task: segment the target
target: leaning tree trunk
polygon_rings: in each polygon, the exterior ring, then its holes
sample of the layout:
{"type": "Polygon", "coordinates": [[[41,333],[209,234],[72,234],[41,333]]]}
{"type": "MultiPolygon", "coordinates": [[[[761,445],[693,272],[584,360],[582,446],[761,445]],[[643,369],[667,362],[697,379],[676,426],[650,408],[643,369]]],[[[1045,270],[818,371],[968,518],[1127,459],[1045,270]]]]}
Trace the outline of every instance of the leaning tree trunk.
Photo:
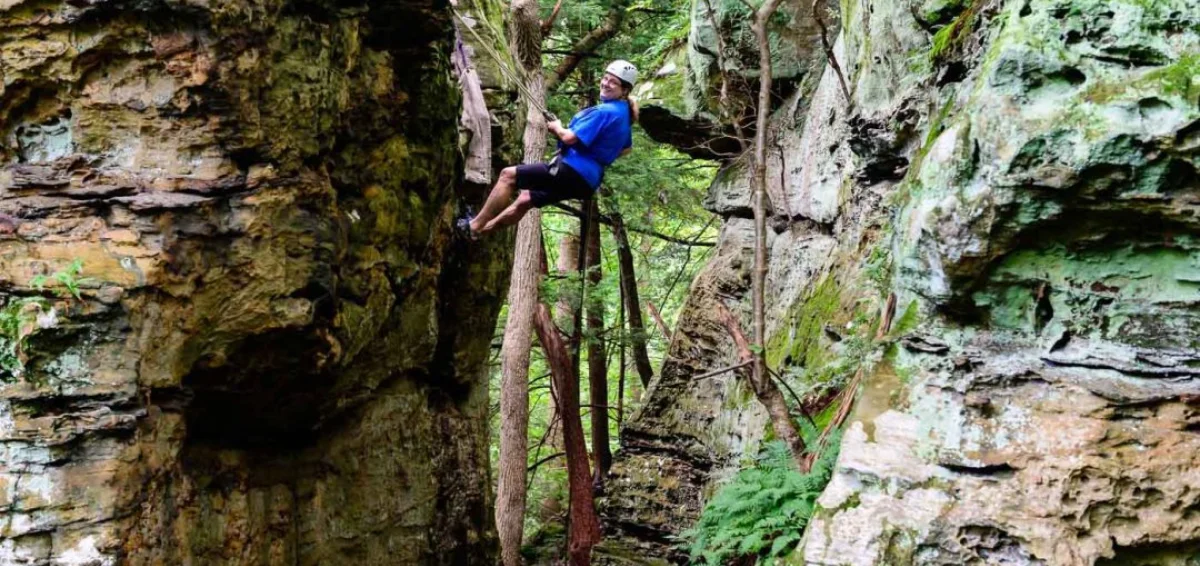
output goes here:
{"type": "MultiPolygon", "coordinates": [[[[587,315],[586,320],[587,331],[589,384],[591,411],[591,429],[593,458],[595,463],[594,485],[599,488],[603,486],[603,478],[612,464],[612,456],[609,444],[609,426],[606,348],[603,335],[605,306],[603,300],[594,292],[593,297],[586,302],[587,315]]],[[[594,290],[601,281],[601,246],[597,204],[593,199],[589,204],[587,213],[591,219],[587,236],[587,252],[586,256],[587,278],[594,290]]]]}
{"type": "MultiPolygon", "coordinates": [[[[526,479],[528,452],[528,375],[534,313],[538,307],[538,286],[540,278],[540,212],[536,209],[529,212],[518,224],[509,300],[509,308],[502,348],[502,374],[500,398],[501,428],[496,510],[495,514],[502,562],[506,566],[521,565],[520,549],[527,496],[526,479]]],[[[525,72],[528,93],[540,100],[527,100],[527,117],[524,135],[524,163],[535,163],[542,159],[546,142],[546,124],[540,110],[544,105],[544,84],[541,71],[541,35],[536,0],[514,0],[511,5],[513,49],[525,72]]]]}
{"type": "Polygon", "coordinates": [[[550,310],[545,304],[538,304],[535,327],[558,390],[559,411],[562,418],[564,442],[568,469],[568,483],[570,506],[568,537],[568,551],[569,563],[573,566],[585,566],[590,563],[590,551],[600,540],[599,522],[595,510],[587,453],[580,417],[578,376],[571,354],[561,334],[553,324],[550,310]]]}
{"type": "Polygon", "coordinates": [[[634,263],[622,217],[619,213],[614,212],[611,216],[612,220],[612,232],[617,244],[620,275],[620,284],[624,297],[624,304],[627,314],[635,364],[643,387],[648,387],[653,374],[652,366],[648,356],[646,338],[634,270],[634,263]]]}

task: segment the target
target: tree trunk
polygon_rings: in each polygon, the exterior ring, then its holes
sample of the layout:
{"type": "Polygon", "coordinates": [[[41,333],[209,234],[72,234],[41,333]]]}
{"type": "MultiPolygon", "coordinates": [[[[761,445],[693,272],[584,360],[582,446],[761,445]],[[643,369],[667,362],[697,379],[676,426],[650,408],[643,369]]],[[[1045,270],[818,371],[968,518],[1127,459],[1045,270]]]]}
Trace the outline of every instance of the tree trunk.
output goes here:
{"type": "MultiPolygon", "coordinates": [[[[595,464],[594,486],[600,491],[603,486],[603,479],[611,466],[612,456],[609,444],[609,429],[606,346],[603,335],[605,306],[602,299],[593,292],[594,297],[586,302],[587,315],[586,319],[587,329],[589,389],[590,393],[592,450],[595,464]]],[[[599,223],[591,220],[587,236],[587,278],[594,291],[602,280],[601,263],[601,247],[599,223]]],[[[593,219],[597,216],[597,205],[594,199],[588,202],[589,214],[593,219]]]]}
{"type": "Polygon", "coordinates": [[[570,509],[568,536],[568,551],[569,563],[573,566],[585,566],[589,564],[591,548],[600,541],[599,522],[595,512],[587,452],[581,422],[579,399],[578,375],[571,361],[571,355],[561,335],[553,324],[550,310],[545,304],[538,304],[535,322],[536,330],[554,379],[558,386],[559,411],[562,416],[564,441],[567,460],[570,509]]]}
{"type": "MultiPolygon", "coordinates": [[[[751,354],[753,358],[751,384],[757,397],[768,411],[777,436],[789,444],[794,459],[802,469],[805,465],[803,440],[790,417],[784,397],[769,375],[765,360],[765,281],[767,270],[766,239],[766,148],[767,123],[771,112],[770,99],[772,65],[767,25],[769,19],[778,7],[780,0],[766,0],[756,13],[751,27],[756,37],[760,54],[759,85],[753,153],[752,183],[755,242],[755,267],[752,274],[753,343],[758,347],[758,352],[751,352],[748,345],[739,345],[744,354],[751,354]]],[[[730,313],[722,308],[736,340],[741,333],[730,313]]]]}
{"type": "MultiPolygon", "coordinates": [[[[538,306],[538,289],[541,272],[540,211],[534,209],[518,223],[513,267],[508,301],[509,307],[502,348],[502,373],[500,397],[501,423],[497,496],[495,516],[501,551],[501,561],[506,566],[519,566],[521,562],[520,550],[527,497],[526,478],[528,451],[528,374],[534,314],[538,306]]],[[[515,0],[511,3],[513,48],[525,71],[529,93],[541,100],[527,100],[527,116],[524,137],[524,163],[540,162],[544,152],[547,132],[544,118],[538,108],[544,107],[544,82],[542,78],[540,49],[541,37],[536,0],[515,0]]]]}
{"type": "MultiPolygon", "coordinates": [[[[625,340],[620,340],[618,360],[619,365],[616,424],[619,432],[623,424],[625,390],[626,368],[627,364],[626,353],[626,349],[627,345],[625,340]]],[[[618,334],[625,332],[625,308],[624,289],[620,287],[620,299],[618,307],[618,334]]]]}
{"type": "Polygon", "coordinates": [[[771,73],[772,69],[767,24],[769,17],[775,12],[780,0],[767,0],[756,13],[751,26],[758,42],[760,59],[759,88],[756,118],[756,127],[753,148],[753,163],[752,176],[755,243],[755,262],[752,277],[753,325],[753,339],[759,350],[754,357],[753,374],[756,384],[769,379],[766,374],[764,346],[765,342],[765,278],[767,271],[766,244],[766,185],[765,181],[766,171],[765,143],[767,125],[770,114],[770,90],[772,83],[771,73]]]}
{"type": "Polygon", "coordinates": [[[506,566],[517,566],[521,564],[520,549],[523,533],[524,516],[526,504],[526,475],[528,452],[528,375],[534,311],[536,307],[540,271],[537,266],[540,215],[535,211],[520,221],[517,236],[517,245],[508,300],[509,308],[502,348],[502,372],[500,396],[500,439],[496,512],[496,524],[501,547],[502,563],[506,566]]]}
{"type": "Polygon", "coordinates": [[[633,259],[622,218],[620,214],[615,212],[611,215],[612,225],[612,232],[618,248],[618,260],[620,271],[620,284],[623,294],[630,330],[635,364],[643,387],[649,386],[653,373],[646,346],[646,338],[635,276],[633,259]]]}
{"type": "MultiPolygon", "coordinates": [[[[559,253],[556,268],[557,273],[562,283],[558,300],[555,307],[555,324],[565,333],[572,334],[574,330],[574,310],[571,296],[576,290],[569,287],[568,278],[579,270],[578,239],[575,235],[567,234],[559,241],[559,253]]],[[[561,430],[553,430],[550,441],[552,446],[560,452],[563,448],[563,440],[561,430]]],[[[561,423],[557,402],[552,402],[549,406],[550,418],[550,423],[561,423]]],[[[551,386],[552,394],[556,399],[559,394],[555,380],[551,379],[551,386]]],[[[554,493],[547,495],[553,497],[554,493]]]]}

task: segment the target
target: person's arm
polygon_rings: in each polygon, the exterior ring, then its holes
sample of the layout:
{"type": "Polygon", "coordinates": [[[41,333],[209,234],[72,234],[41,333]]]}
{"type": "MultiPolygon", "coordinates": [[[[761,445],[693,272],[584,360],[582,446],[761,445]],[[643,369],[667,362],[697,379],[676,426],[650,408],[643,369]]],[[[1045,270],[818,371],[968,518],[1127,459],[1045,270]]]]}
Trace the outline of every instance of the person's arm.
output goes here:
{"type": "Polygon", "coordinates": [[[562,126],[561,120],[555,120],[548,123],[547,126],[548,130],[566,145],[573,145],[579,141],[579,139],[573,131],[562,126]]]}

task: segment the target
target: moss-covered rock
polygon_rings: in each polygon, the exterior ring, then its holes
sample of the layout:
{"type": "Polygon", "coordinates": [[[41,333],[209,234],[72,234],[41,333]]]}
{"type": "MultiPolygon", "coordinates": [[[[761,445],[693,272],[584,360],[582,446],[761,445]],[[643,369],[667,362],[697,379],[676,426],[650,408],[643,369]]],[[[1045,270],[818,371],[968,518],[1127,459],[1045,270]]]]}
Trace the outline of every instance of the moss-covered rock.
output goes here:
{"type": "MultiPolygon", "coordinates": [[[[470,246],[452,237],[451,223],[462,200],[479,198],[463,190],[458,125],[461,98],[449,65],[454,33],[449,7],[420,2],[16,2],[0,7],[0,131],[0,210],[21,220],[0,236],[0,277],[13,305],[40,294],[46,309],[15,318],[23,373],[0,386],[0,497],[7,520],[0,536],[0,562],[8,564],[284,564],[490,564],[493,548],[487,456],[485,356],[507,281],[507,241],[470,246]],[[78,299],[52,275],[81,262],[78,299]],[[30,283],[38,276],[50,276],[44,291],[30,283]]],[[[498,19],[499,3],[478,0],[458,8],[468,16],[498,19]]]]}
{"type": "MultiPolygon", "coordinates": [[[[848,419],[837,471],[792,562],[812,564],[1182,564],[1200,539],[1195,470],[1200,314],[1200,225],[1197,221],[1200,113],[1195,66],[1200,37],[1196,11],[1182,0],[994,0],[914,3],[847,0],[841,4],[842,35],[836,47],[854,97],[850,112],[831,69],[802,101],[786,101],[775,119],[767,187],[772,205],[766,354],[802,396],[827,377],[862,375],[855,409],[848,419]]],[[[745,231],[749,195],[743,167],[732,166],[715,183],[708,205],[727,217],[718,254],[696,286],[662,377],[622,437],[627,450],[614,468],[680,460],[696,464],[681,475],[672,467],[628,490],[617,484],[610,499],[622,502],[613,522],[620,536],[659,549],[695,515],[684,497],[704,497],[727,471],[730,459],[762,440],[762,420],[738,420],[757,409],[753,403],[696,401],[736,399],[732,375],[691,384],[685,377],[730,364],[734,354],[708,307],[715,295],[744,316],[751,240],[745,231]],[[640,512],[656,513],[673,505],[682,508],[650,535],[635,528],[640,512]],[[742,443],[723,443],[706,432],[715,430],[742,443]]]]}

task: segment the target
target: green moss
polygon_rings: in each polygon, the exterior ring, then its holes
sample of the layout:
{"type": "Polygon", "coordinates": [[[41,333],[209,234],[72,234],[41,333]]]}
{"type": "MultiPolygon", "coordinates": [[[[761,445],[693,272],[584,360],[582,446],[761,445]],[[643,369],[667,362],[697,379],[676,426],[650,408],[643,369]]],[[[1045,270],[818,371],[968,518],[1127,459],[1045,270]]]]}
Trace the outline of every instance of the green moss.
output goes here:
{"type": "Polygon", "coordinates": [[[904,336],[913,330],[919,322],[919,307],[917,301],[914,300],[909,302],[903,313],[900,317],[895,320],[889,333],[892,336],[904,336]]]}
{"type": "Polygon", "coordinates": [[[879,239],[867,260],[864,272],[865,277],[871,281],[881,295],[886,295],[891,288],[892,266],[891,248],[887,245],[890,238],[884,236],[879,239]]]}
{"type": "Polygon", "coordinates": [[[920,11],[922,19],[926,21],[929,25],[940,25],[946,23],[959,14],[966,8],[966,0],[926,0],[921,6],[920,11]]]}
{"type": "MultiPolygon", "coordinates": [[[[1114,297],[1128,309],[1141,313],[1156,304],[1173,304],[1194,299],[1200,287],[1200,251],[1168,248],[1147,249],[1133,246],[1072,252],[1060,246],[1045,249],[1020,251],[1010,255],[991,275],[989,283],[973,296],[974,304],[987,310],[989,323],[996,327],[1027,330],[1034,326],[1038,291],[1044,285],[1053,302],[1055,319],[1070,320],[1075,324],[1117,328],[1121,326],[1120,314],[1095,314],[1095,303],[1087,298],[1103,298],[1110,303],[1114,297]],[[1095,316],[1110,317],[1110,323],[1084,322],[1095,316]]],[[[1143,334],[1150,336],[1156,333],[1151,327],[1143,331],[1127,330],[1121,340],[1133,340],[1143,334]]]]}
{"type": "Polygon", "coordinates": [[[782,367],[787,362],[809,368],[818,368],[828,360],[828,354],[821,345],[821,336],[825,324],[831,322],[841,307],[841,288],[835,278],[827,276],[814,289],[807,299],[793,305],[786,318],[790,323],[789,327],[776,332],[767,345],[767,362],[772,367],[782,367]]]}
{"type": "Polygon", "coordinates": [[[1200,54],[1190,53],[1173,63],[1150,71],[1133,81],[1124,80],[1118,81],[1097,82],[1086,91],[1084,99],[1097,104],[1102,104],[1131,96],[1136,97],[1152,94],[1160,96],[1177,96],[1191,103],[1200,102],[1200,54]]]}
{"type": "Polygon", "coordinates": [[[941,29],[934,35],[929,55],[932,60],[937,61],[943,60],[956,51],[964,42],[965,38],[969,36],[974,29],[975,20],[983,0],[973,0],[969,6],[964,10],[950,23],[941,29]]]}
{"type": "Polygon", "coordinates": [[[905,206],[914,196],[920,192],[921,184],[919,180],[924,159],[932,148],[937,139],[946,127],[946,121],[955,105],[955,93],[952,86],[945,98],[937,113],[933,115],[927,128],[923,144],[914,156],[903,180],[898,184],[897,188],[889,197],[889,205],[898,208],[905,206]]]}

